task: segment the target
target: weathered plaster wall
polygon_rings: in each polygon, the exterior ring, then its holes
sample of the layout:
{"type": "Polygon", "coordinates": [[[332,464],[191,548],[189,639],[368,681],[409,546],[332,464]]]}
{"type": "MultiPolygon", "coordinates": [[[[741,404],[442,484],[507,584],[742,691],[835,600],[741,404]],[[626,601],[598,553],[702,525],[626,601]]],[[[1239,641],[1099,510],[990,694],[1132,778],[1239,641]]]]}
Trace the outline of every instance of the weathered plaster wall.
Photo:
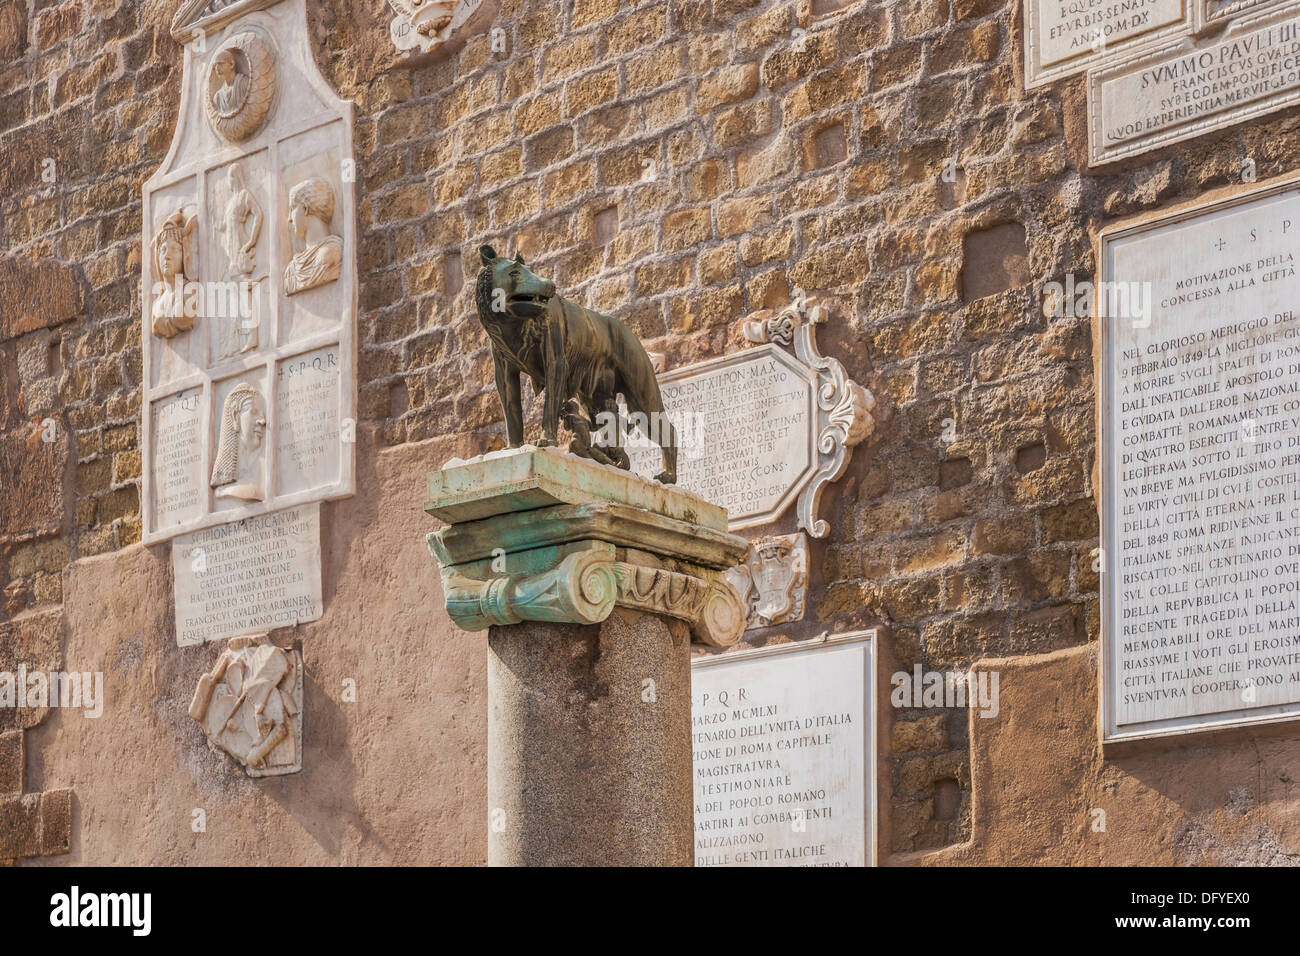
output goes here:
{"type": "Polygon", "coordinates": [[[301,774],[249,779],[225,755],[213,751],[187,710],[200,675],[214,664],[222,643],[180,650],[175,644],[171,605],[171,569],[167,549],[133,546],[72,564],[65,579],[65,656],[83,670],[103,671],[108,702],[101,717],[90,720],[77,711],[57,710],[26,736],[33,776],[29,790],[58,783],[75,791],[70,853],[48,862],[110,864],[472,864],[486,861],[486,635],[461,633],[442,612],[440,587],[421,533],[429,463],[467,452],[465,440],[441,439],[386,449],[360,444],[358,481],[366,494],[323,507],[324,586],[329,610],[321,621],[277,634],[301,643],[305,668],[305,750],[301,774]],[[206,830],[196,833],[194,809],[204,810],[206,830]],[[345,700],[345,680],[355,681],[355,703],[345,700]]]}
{"type": "Polygon", "coordinates": [[[897,857],[893,863],[1016,865],[1300,865],[1300,785],[1296,778],[1297,746],[1293,729],[1279,728],[1120,748],[1107,748],[1104,758],[1098,742],[1098,654],[1092,645],[1027,657],[982,660],[977,667],[1001,673],[1001,719],[970,718],[973,803],[971,842],[935,853],[897,857]]]}
{"type": "MultiPolygon", "coordinates": [[[[326,617],[282,638],[302,642],[308,668],[307,769],[296,781],[251,784],[204,750],[183,706],[217,648],[178,652],[168,621],[167,548],[139,548],[140,187],[170,144],[179,100],[181,52],[167,32],[176,0],[0,0],[0,585],[0,641],[45,613],[59,617],[66,667],[105,667],[122,696],[97,724],[58,713],[25,735],[26,792],[74,787],[71,861],[293,859],[470,861],[482,857],[480,684],[481,642],[447,630],[424,543],[419,486],[443,435],[471,454],[501,443],[503,430],[471,297],[478,243],[521,251],[567,295],[621,317],[675,365],[722,353],[736,317],[787,301],[795,287],[837,299],[841,324],[821,341],[882,399],[883,422],[825,506],[832,537],[815,551],[813,626],[837,631],[884,624],[899,668],[955,669],[992,655],[1008,669],[1084,666],[1097,642],[1094,374],[1087,321],[1042,317],[1040,283],[1093,271],[1093,238],[1100,224],[1234,182],[1247,155],[1263,180],[1300,162],[1295,109],[1093,172],[1087,168],[1082,77],[1024,93],[1020,4],[1012,0],[501,0],[504,54],[477,36],[452,58],[413,70],[394,67],[382,0],[323,0],[308,9],[318,63],[340,94],[356,100],[361,231],[360,429],[358,498],[326,508],[326,617]],[[334,693],[346,675],[363,687],[356,717],[346,716],[334,693]],[[189,810],[211,803],[207,836],[189,833],[189,810]]],[[[1112,799],[1149,787],[1110,815],[1152,833],[1199,832],[1200,845],[1237,846],[1242,836],[1221,767],[1238,767],[1256,819],[1295,853],[1268,759],[1219,740],[1195,740],[1163,758],[1185,778],[1098,756],[1091,736],[1049,748],[1038,713],[1011,714],[1001,724],[913,710],[893,713],[885,747],[883,856],[948,848],[939,859],[1086,858],[1092,835],[1070,842],[1092,798],[1061,802],[1061,841],[1009,812],[1014,798],[1050,807],[1064,776],[1128,774],[1112,799]]],[[[1091,735],[1096,693],[1078,673],[1068,695],[1020,698],[1091,735]]]]}

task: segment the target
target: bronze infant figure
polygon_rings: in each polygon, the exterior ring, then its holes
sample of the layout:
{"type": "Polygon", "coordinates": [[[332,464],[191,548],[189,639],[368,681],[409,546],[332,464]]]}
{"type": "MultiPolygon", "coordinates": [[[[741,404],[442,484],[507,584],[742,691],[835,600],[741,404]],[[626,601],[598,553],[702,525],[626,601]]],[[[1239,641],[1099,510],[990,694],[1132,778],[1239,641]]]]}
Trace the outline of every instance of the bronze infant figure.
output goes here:
{"type": "Polygon", "coordinates": [[[597,417],[603,413],[618,414],[618,398],[621,394],[630,412],[651,424],[651,435],[661,446],[663,469],[655,478],[666,485],[676,481],[677,447],[675,430],[664,414],[664,407],[653,364],[636,336],[618,320],[557,296],[555,283],[532,274],[519,253],[512,259],[500,256],[488,244],[479,248],[482,266],[476,285],[477,314],[491,342],[497,391],[504,411],[509,447],[523,445],[523,418],[520,374],[528,373],[535,391],[544,393],[541,446],[556,446],[561,420],[574,434],[571,452],[629,470],[631,462],[621,445],[620,428],[598,429],[597,417]],[[593,444],[592,433],[599,430],[605,441],[593,444]]]}

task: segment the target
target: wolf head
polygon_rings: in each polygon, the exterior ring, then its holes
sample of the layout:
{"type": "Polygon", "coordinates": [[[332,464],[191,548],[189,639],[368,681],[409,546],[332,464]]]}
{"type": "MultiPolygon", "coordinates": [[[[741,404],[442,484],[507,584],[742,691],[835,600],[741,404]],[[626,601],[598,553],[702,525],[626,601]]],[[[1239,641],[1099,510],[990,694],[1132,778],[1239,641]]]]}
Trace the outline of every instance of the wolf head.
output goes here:
{"type": "Polygon", "coordinates": [[[517,253],[514,259],[498,256],[491,246],[485,245],[478,248],[483,267],[479,275],[477,291],[480,311],[495,313],[497,317],[531,318],[542,313],[556,292],[555,282],[537,277],[526,265],[521,255],[517,253]]]}

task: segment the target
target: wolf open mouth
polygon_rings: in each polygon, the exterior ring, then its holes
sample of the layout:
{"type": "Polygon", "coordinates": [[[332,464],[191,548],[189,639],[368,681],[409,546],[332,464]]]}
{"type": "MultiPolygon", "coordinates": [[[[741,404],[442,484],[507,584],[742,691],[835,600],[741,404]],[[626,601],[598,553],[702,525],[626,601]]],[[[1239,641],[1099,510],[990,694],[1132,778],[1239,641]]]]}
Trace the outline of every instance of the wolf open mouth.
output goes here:
{"type": "Polygon", "coordinates": [[[516,294],[509,297],[508,301],[510,305],[517,305],[526,304],[540,307],[545,306],[549,299],[549,296],[538,294],[516,294]]]}

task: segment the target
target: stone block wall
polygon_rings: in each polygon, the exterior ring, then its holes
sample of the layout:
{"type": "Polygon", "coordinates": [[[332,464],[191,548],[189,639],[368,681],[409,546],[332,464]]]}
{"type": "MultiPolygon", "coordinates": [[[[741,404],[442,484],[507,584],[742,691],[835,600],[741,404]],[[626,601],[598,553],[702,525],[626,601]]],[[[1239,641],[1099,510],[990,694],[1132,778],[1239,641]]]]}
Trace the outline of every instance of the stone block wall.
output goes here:
{"type": "MultiPolygon", "coordinates": [[[[26,793],[28,751],[26,734],[45,721],[49,714],[49,707],[25,708],[6,706],[0,709],[0,865],[12,864],[17,859],[65,854],[70,847],[73,790],[66,787],[26,793]]],[[[61,667],[62,654],[59,613],[47,611],[23,615],[16,620],[0,623],[0,672],[14,674],[22,664],[28,670],[51,670],[61,667]]]]}
{"type": "MultiPolygon", "coordinates": [[[[829,630],[883,625],[899,668],[962,669],[983,658],[1046,655],[1098,641],[1095,385],[1089,321],[1044,318],[1039,289],[1051,279],[1092,277],[1095,233],[1103,222],[1238,181],[1243,158],[1253,157],[1260,179],[1290,170],[1300,156],[1294,108],[1099,170],[1088,169],[1082,76],[1025,93],[1020,3],[997,0],[500,0],[495,33],[477,35],[452,57],[411,69],[396,62],[383,0],[322,0],[307,9],[318,63],[340,94],[355,100],[360,219],[359,425],[380,448],[459,434],[479,452],[503,444],[504,432],[473,297],[479,243],[519,252],[567,296],[620,317],[674,366],[722,353],[738,316],[787,303],[798,289],[836,300],[838,320],[822,344],[880,397],[884,419],[827,502],[831,536],[815,574],[824,590],[812,613],[829,630]]],[[[59,611],[69,564],[140,544],[140,186],[164,157],[177,118],[182,52],[167,32],[176,0],[0,0],[0,588],[0,623],[59,611]]],[[[882,855],[918,853],[972,838],[971,736],[965,715],[899,710],[887,741],[892,770],[882,855]]]]}

